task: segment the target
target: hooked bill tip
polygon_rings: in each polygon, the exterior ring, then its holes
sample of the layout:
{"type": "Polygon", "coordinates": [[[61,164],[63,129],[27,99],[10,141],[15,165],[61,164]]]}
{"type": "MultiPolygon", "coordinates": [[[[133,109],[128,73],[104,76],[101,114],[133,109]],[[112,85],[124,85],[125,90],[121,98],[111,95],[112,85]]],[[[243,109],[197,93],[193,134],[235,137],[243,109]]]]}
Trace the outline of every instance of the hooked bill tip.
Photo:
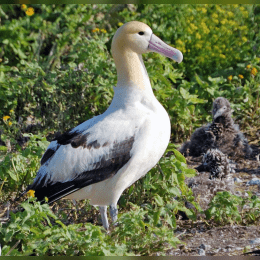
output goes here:
{"type": "Polygon", "coordinates": [[[172,58],[173,59],[177,61],[179,63],[181,63],[183,59],[183,55],[182,52],[179,51],[173,55],[172,58]]]}

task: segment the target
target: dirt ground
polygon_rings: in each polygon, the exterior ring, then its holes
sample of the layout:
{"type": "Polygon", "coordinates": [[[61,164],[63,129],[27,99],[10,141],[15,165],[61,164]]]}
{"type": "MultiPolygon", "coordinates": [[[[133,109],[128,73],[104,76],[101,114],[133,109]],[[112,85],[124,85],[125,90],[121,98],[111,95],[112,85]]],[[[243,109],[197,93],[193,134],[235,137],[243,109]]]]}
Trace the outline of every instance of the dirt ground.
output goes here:
{"type": "MultiPolygon", "coordinates": [[[[177,225],[178,227],[175,233],[180,240],[184,242],[175,249],[170,249],[166,255],[187,256],[200,255],[219,256],[242,255],[246,252],[252,256],[260,255],[260,224],[248,226],[235,225],[217,226],[209,222],[202,220],[195,222],[184,220],[179,220],[177,225]],[[254,253],[248,253],[254,251],[254,253]]],[[[260,185],[247,185],[247,182],[255,178],[260,179],[260,162],[256,160],[244,160],[240,162],[236,162],[236,172],[232,174],[232,178],[228,180],[208,180],[209,172],[203,172],[193,178],[187,179],[187,184],[192,187],[195,198],[199,198],[199,203],[204,211],[207,207],[208,203],[217,191],[227,190],[236,195],[242,196],[248,196],[246,192],[251,191],[255,195],[260,196],[260,185]],[[233,182],[234,178],[239,178],[239,182],[233,182]]],[[[190,167],[194,168],[200,164],[202,158],[187,158],[187,162],[190,167]]]]}

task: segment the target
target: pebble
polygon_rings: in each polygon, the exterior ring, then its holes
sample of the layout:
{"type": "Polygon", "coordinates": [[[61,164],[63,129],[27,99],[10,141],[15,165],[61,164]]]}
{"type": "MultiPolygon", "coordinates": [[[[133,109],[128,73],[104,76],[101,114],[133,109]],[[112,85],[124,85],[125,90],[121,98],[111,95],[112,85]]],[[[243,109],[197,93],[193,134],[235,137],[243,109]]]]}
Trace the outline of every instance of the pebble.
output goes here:
{"type": "Polygon", "coordinates": [[[237,196],[241,196],[242,194],[242,192],[241,191],[236,191],[235,193],[237,196]]]}
{"type": "Polygon", "coordinates": [[[248,242],[251,244],[260,244],[260,238],[255,238],[257,239],[251,240],[248,242]]]}
{"type": "Polygon", "coordinates": [[[260,179],[256,178],[254,178],[252,179],[246,183],[247,186],[252,185],[260,185],[260,179]]]}
{"type": "Polygon", "coordinates": [[[203,243],[198,247],[204,250],[206,249],[206,245],[204,245],[203,243]]]}
{"type": "Polygon", "coordinates": [[[205,256],[205,250],[204,250],[200,248],[198,251],[198,254],[202,256],[205,256]]]}
{"type": "Polygon", "coordinates": [[[239,183],[243,182],[240,178],[236,177],[234,179],[235,182],[239,183]]]}
{"type": "Polygon", "coordinates": [[[206,251],[210,249],[211,247],[212,246],[208,245],[202,243],[199,247],[201,249],[205,250],[206,251]]]}

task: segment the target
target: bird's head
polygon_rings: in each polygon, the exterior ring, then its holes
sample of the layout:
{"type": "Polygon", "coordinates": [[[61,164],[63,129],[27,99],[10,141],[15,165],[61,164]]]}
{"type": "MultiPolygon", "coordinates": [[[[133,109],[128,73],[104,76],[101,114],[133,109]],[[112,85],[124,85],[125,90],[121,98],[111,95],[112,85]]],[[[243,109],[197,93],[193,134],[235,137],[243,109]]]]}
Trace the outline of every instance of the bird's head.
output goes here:
{"type": "Polygon", "coordinates": [[[149,26],[141,22],[135,21],[131,21],[121,26],[116,32],[113,38],[112,42],[112,46],[111,48],[113,56],[117,52],[123,49],[129,49],[134,52],[140,54],[151,52],[155,52],[159,53],[176,61],[179,63],[182,61],[183,57],[182,53],[178,50],[170,46],[165,43],[154,34],[149,26]]]}
{"type": "Polygon", "coordinates": [[[222,97],[218,97],[213,103],[213,107],[212,112],[213,118],[215,119],[221,116],[230,116],[232,111],[231,112],[231,108],[230,104],[227,99],[222,97]]]}

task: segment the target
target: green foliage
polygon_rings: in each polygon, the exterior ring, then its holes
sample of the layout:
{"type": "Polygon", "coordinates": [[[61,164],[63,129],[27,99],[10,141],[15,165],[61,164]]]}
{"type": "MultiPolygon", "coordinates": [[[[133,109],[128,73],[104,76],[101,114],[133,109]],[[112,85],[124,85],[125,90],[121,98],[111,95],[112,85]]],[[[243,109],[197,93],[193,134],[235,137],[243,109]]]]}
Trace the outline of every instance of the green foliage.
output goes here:
{"type": "Polygon", "coordinates": [[[10,251],[9,255],[48,255],[52,256],[59,255],[64,255],[68,256],[75,255],[109,255],[113,254],[118,255],[125,253],[125,247],[121,246],[118,248],[115,247],[109,236],[106,236],[100,227],[89,224],[75,224],[67,226],[57,219],[57,218],[51,211],[48,204],[39,205],[40,203],[31,198],[32,204],[27,202],[22,203],[21,206],[25,209],[23,212],[11,213],[11,221],[1,226],[0,233],[0,241],[3,246],[2,255],[6,255],[10,251]],[[12,250],[10,249],[17,243],[17,247],[12,250]]]}
{"type": "Polygon", "coordinates": [[[116,227],[112,230],[111,234],[105,234],[103,227],[95,226],[91,224],[73,224],[66,226],[53,214],[47,204],[41,205],[32,198],[30,198],[31,203],[25,202],[20,205],[25,209],[23,212],[11,213],[11,219],[8,223],[1,226],[0,233],[0,241],[2,245],[2,255],[24,256],[27,255],[50,255],[48,256],[63,255],[70,256],[75,255],[94,256],[111,255],[132,255],[136,254],[147,255],[157,252],[163,253],[167,248],[176,246],[180,241],[174,235],[172,230],[165,226],[161,227],[154,225],[152,221],[147,221],[147,212],[135,205],[130,212],[122,214],[116,227]]]}
{"type": "Polygon", "coordinates": [[[248,197],[244,198],[232,194],[229,192],[225,191],[223,192],[218,192],[209,204],[209,208],[205,212],[207,219],[212,219],[216,222],[223,225],[228,223],[235,224],[233,223],[242,224],[247,224],[257,222],[260,218],[260,200],[257,196],[250,193],[248,197]]]}
{"type": "Polygon", "coordinates": [[[162,253],[169,248],[174,247],[179,243],[180,243],[179,239],[174,236],[173,230],[165,226],[159,227],[154,224],[153,220],[145,220],[145,218],[149,218],[151,216],[148,212],[137,206],[132,204],[133,208],[128,212],[122,215],[119,220],[118,227],[117,225],[110,235],[114,239],[119,242],[119,241],[125,245],[129,252],[142,255],[150,255],[156,252],[160,252],[162,253]]]}
{"type": "Polygon", "coordinates": [[[193,76],[195,72],[202,75],[210,75],[215,72],[229,67],[254,55],[255,40],[259,41],[255,35],[259,33],[259,24],[255,23],[259,20],[259,14],[255,12],[255,6],[251,5],[194,5],[139,5],[139,10],[143,13],[152,15],[139,15],[140,20],[150,25],[157,35],[163,39],[170,42],[184,53],[184,61],[180,65],[188,76],[193,76]]]}
{"type": "Polygon", "coordinates": [[[11,193],[20,189],[26,185],[26,186],[31,182],[33,177],[35,177],[35,174],[39,168],[42,155],[47,148],[49,144],[45,137],[39,136],[41,135],[24,134],[25,137],[28,136],[30,137],[30,141],[28,142],[27,147],[23,150],[17,145],[17,152],[4,156],[2,161],[0,165],[0,177],[4,182],[2,187],[2,191],[4,191],[7,198],[11,195],[11,193]]]}

